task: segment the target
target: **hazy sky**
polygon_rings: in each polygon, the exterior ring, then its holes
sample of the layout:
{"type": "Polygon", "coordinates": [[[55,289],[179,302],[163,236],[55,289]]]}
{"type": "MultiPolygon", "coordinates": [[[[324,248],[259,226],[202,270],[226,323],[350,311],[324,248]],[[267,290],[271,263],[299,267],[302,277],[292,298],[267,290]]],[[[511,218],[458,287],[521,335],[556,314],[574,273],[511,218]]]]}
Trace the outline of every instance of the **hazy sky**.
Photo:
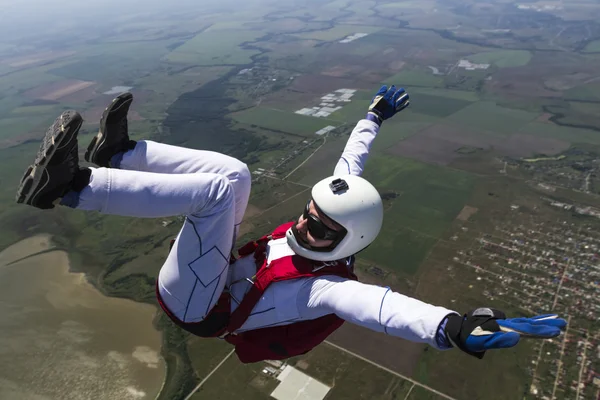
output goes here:
{"type": "Polygon", "coordinates": [[[51,32],[56,32],[64,34],[77,33],[77,29],[91,29],[105,27],[109,27],[113,24],[118,25],[126,21],[151,15],[157,15],[162,16],[188,10],[199,13],[210,12],[216,7],[222,9],[227,5],[232,9],[238,9],[248,7],[250,3],[255,4],[262,0],[242,1],[227,0],[59,0],[0,0],[0,44],[6,45],[11,42],[31,38],[51,32]]]}

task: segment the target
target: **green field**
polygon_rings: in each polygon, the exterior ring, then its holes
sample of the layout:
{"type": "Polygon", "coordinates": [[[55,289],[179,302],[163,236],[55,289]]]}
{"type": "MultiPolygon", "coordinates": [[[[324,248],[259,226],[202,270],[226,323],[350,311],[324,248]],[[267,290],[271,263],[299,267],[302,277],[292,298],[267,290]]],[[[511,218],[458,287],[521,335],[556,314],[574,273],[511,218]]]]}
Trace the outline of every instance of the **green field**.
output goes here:
{"type": "MultiPolygon", "coordinates": [[[[476,96],[466,96],[470,92],[448,91],[444,89],[423,89],[423,91],[416,88],[407,88],[411,103],[409,107],[410,113],[402,114],[394,119],[385,122],[386,124],[400,120],[407,120],[408,114],[413,113],[435,117],[446,117],[456,112],[472,103],[471,99],[477,100],[476,96]],[[441,93],[448,92],[446,95],[440,94],[438,96],[437,91],[441,93]]],[[[374,94],[364,91],[360,91],[352,98],[352,102],[344,105],[342,109],[332,114],[329,118],[350,123],[363,118],[374,94]]]]}
{"type": "Polygon", "coordinates": [[[213,338],[203,338],[192,336],[191,335],[187,342],[188,353],[195,372],[200,379],[202,379],[214,368],[222,361],[233,348],[230,344],[224,341],[213,338]]]}
{"type": "MultiPolygon", "coordinates": [[[[330,346],[326,344],[322,344],[307,354],[290,359],[288,363],[300,371],[330,387],[326,399],[339,400],[363,398],[384,399],[403,399],[409,392],[411,383],[330,346]]],[[[272,392],[281,382],[261,372],[268,364],[263,362],[252,364],[241,364],[233,354],[207,381],[203,386],[192,398],[193,400],[214,399],[229,399],[234,397],[251,400],[268,400],[272,392]]]]}
{"type": "Polygon", "coordinates": [[[209,30],[199,34],[174,50],[164,57],[167,61],[180,64],[205,65],[233,65],[246,64],[251,62],[250,57],[259,53],[255,50],[247,50],[240,48],[240,45],[246,42],[250,42],[263,35],[261,31],[239,30],[209,30]]]}
{"type": "Polygon", "coordinates": [[[377,3],[374,1],[361,1],[356,3],[352,3],[349,8],[351,10],[355,13],[356,13],[359,18],[362,17],[369,16],[375,13],[373,11],[371,8],[377,3]]]}
{"type": "Polygon", "coordinates": [[[574,111],[580,113],[593,115],[597,116],[600,111],[600,106],[596,103],[580,102],[571,101],[569,104],[569,108],[574,111]]]}
{"type": "Polygon", "coordinates": [[[430,391],[419,386],[415,386],[408,396],[405,400],[441,400],[445,399],[445,398],[430,391]]]}
{"type": "Polygon", "coordinates": [[[494,102],[488,101],[481,101],[472,104],[449,116],[448,120],[477,130],[486,131],[503,134],[510,134],[514,133],[536,118],[537,114],[520,110],[510,109],[499,106],[494,102]]]}
{"type": "Polygon", "coordinates": [[[70,58],[70,63],[60,66],[55,66],[48,72],[70,79],[79,79],[89,81],[96,81],[111,86],[129,81],[133,81],[158,69],[161,57],[169,53],[168,47],[173,44],[176,40],[158,40],[149,42],[105,43],[93,46],[78,48],[78,53],[70,58]]]}
{"type": "Polygon", "coordinates": [[[411,275],[415,274],[437,241],[437,239],[431,237],[425,236],[413,231],[399,227],[393,226],[393,222],[387,222],[389,217],[389,212],[386,212],[384,225],[377,239],[372,245],[357,256],[362,262],[372,264],[400,273],[407,275],[411,275]]]}
{"type": "Polygon", "coordinates": [[[312,39],[326,41],[330,41],[342,39],[346,37],[355,33],[373,33],[382,29],[378,27],[359,25],[336,25],[335,27],[330,29],[318,31],[303,33],[295,35],[296,36],[305,39],[312,39]]]}
{"type": "Polygon", "coordinates": [[[399,1],[381,4],[376,7],[381,12],[393,14],[401,14],[408,11],[419,11],[430,8],[432,4],[431,2],[410,0],[408,1],[399,1]]]}
{"type": "Polygon", "coordinates": [[[341,400],[362,398],[367,399],[403,399],[412,384],[402,379],[341,351],[327,344],[321,344],[309,353],[292,359],[290,364],[307,374],[319,380],[332,388],[325,399],[341,400]],[[306,369],[300,368],[300,361],[307,365],[306,369]]]}
{"type": "Polygon", "coordinates": [[[371,151],[375,153],[379,151],[382,151],[391,147],[400,141],[407,138],[431,125],[429,122],[418,122],[406,121],[399,117],[398,119],[387,121],[382,126],[377,136],[376,140],[372,143],[371,151]]]}
{"type": "Polygon", "coordinates": [[[418,70],[408,70],[406,71],[402,71],[386,79],[382,84],[390,85],[394,84],[398,87],[410,86],[423,87],[443,87],[443,78],[439,76],[434,75],[430,72],[418,70]]]}
{"type": "Polygon", "coordinates": [[[21,93],[29,89],[33,88],[42,84],[57,81],[61,79],[60,77],[47,73],[45,68],[38,67],[36,68],[17,71],[0,77],[0,92],[4,98],[4,96],[17,96],[21,93]]]}
{"type": "Polygon", "coordinates": [[[12,110],[11,114],[22,116],[20,115],[33,115],[33,116],[47,113],[52,114],[58,109],[57,105],[41,105],[37,106],[29,106],[19,107],[12,110]]]}
{"type": "Polygon", "coordinates": [[[341,103],[342,109],[331,114],[328,118],[334,120],[340,121],[342,123],[352,124],[365,117],[366,114],[371,101],[375,93],[371,93],[366,91],[357,91],[353,97],[351,103],[341,103]]]}
{"type": "Polygon", "coordinates": [[[412,87],[408,84],[405,88],[412,97],[414,94],[444,97],[451,99],[461,100],[470,102],[474,102],[480,100],[479,96],[477,93],[470,91],[455,90],[439,88],[412,87]]]}
{"type": "Polygon", "coordinates": [[[600,40],[595,40],[587,44],[583,51],[589,53],[593,53],[600,52],[600,40]]]}
{"type": "Polygon", "coordinates": [[[305,136],[309,137],[313,137],[315,132],[328,125],[336,126],[340,123],[334,120],[300,115],[292,112],[283,111],[259,107],[255,107],[250,109],[228,115],[233,119],[244,124],[260,126],[267,129],[305,136]]]}
{"type": "Polygon", "coordinates": [[[39,130],[39,137],[42,138],[47,128],[54,120],[57,116],[57,114],[51,113],[45,114],[19,116],[0,119],[0,139],[5,139],[20,136],[29,133],[37,134],[39,130]]]}
{"type": "Polygon", "coordinates": [[[533,56],[529,51],[523,50],[500,50],[496,51],[477,53],[466,58],[473,63],[479,63],[492,64],[500,68],[514,67],[518,67],[527,65],[533,56]]]}
{"type": "Polygon", "coordinates": [[[519,133],[523,133],[545,137],[559,139],[571,143],[581,143],[600,144],[600,132],[587,129],[582,129],[560,126],[552,123],[532,122],[522,127],[519,131],[519,133]]]}
{"type": "Polygon", "coordinates": [[[474,178],[468,174],[422,163],[404,158],[387,156],[374,156],[369,159],[369,164],[365,171],[364,177],[374,184],[383,196],[387,193],[395,193],[399,196],[387,203],[383,229],[377,240],[361,255],[369,260],[388,268],[410,274],[415,273],[427,253],[448,228],[463,207],[473,187],[474,178]]]}
{"type": "Polygon", "coordinates": [[[472,102],[455,98],[443,97],[435,95],[424,94],[418,92],[410,94],[411,106],[410,104],[411,111],[436,117],[446,117],[457,112],[471,104],[472,102]]]}
{"type": "Polygon", "coordinates": [[[564,94],[565,99],[571,100],[594,101],[600,101],[600,83],[597,82],[593,82],[588,84],[574,87],[565,91],[564,94]]]}
{"type": "Polygon", "coordinates": [[[265,363],[244,364],[240,363],[236,356],[232,355],[209,379],[191,398],[191,400],[218,399],[228,399],[235,398],[253,400],[270,400],[270,394],[276,388],[279,383],[275,378],[269,377],[261,373],[265,363]]]}

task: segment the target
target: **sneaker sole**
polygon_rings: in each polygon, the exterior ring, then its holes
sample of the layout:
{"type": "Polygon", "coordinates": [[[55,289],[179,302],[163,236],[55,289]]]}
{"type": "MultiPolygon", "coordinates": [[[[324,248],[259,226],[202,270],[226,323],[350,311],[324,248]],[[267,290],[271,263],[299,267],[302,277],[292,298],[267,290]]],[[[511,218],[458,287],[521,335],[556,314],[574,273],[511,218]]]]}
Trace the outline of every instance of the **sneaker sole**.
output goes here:
{"type": "Polygon", "coordinates": [[[62,113],[55,121],[51,127],[46,131],[40,150],[39,150],[33,165],[29,166],[21,180],[17,193],[16,199],[17,203],[34,204],[36,197],[45,188],[48,183],[46,167],[58,149],[66,145],[72,140],[77,138],[77,133],[82,125],[83,121],[81,116],[78,112],[70,111],[62,113]],[[46,175],[46,180],[42,183],[42,178],[46,175]],[[74,134],[68,135],[72,130],[74,134]]]}
{"type": "Polygon", "coordinates": [[[129,93],[125,93],[116,97],[104,111],[101,118],[101,125],[98,133],[91,141],[84,155],[84,159],[88,162],[95,164],[102,167],[108,167],[108,165],[100,165],[95,158],[95,156],[99,151],[106,141],[107,135],[104,133],[106,128],[106,120],[110,112],[130,103],[133,101],[133,96],[129,93]],[[119,103],[122,99],[127,99],[120,104],[119,103]]]}

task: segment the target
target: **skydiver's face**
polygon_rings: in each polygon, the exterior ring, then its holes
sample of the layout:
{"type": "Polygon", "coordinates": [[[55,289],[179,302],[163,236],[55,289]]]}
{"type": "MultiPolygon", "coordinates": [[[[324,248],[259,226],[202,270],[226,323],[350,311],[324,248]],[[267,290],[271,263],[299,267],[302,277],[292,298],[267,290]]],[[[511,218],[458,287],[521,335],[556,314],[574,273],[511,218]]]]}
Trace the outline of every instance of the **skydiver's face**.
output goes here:
{"type": "Polygon", "coordinates": [[[317,208],[315,206],[314,201],[310,200],[308,203],[303,213],[300,217],[295,227],[299,235],[300,240],[310,247],[327,247],[334,243],[336,232],[340,232],[344,229],[325,215],[317,208]]]}

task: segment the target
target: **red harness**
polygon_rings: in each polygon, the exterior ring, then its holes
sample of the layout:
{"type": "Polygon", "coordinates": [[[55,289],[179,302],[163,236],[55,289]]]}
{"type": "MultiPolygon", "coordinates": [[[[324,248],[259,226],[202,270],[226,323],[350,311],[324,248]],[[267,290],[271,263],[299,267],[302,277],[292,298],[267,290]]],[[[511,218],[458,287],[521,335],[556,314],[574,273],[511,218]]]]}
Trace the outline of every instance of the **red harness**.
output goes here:
{"type": "Polygon", "coordinates": [[[241,257],[253,254],[256,262],[257,274],[251,279],[254,283],[234,312],[230,313],[230,295],[226,289],[217,303],[203,321],[198,323],[185,323],[180,321],[171,314],[163,304],[157,291],[159,303],[167,315],[178,325],[196,335],[206,337],[215,337],[220,336],[233,345],[240,360],[245,363],[256,362],[267,359],[283,359],[306,353],[319,344],[343,324],[343,320],[333,314],[327,315],[317,319],[302,321],[290,324],[247,331],[238,334],[233,333],[243,325],[270,284],[276,282],[294,279],[327,275],[335,275],[357,280],[352,271],[352,266],[347,266],[345,261],[326,263],[314,261],[296,255],[283,257],[267,264],[266,253],[267,243],[271,240],[285,237],[286,232],[295,222],[291,222],[278,227],[272,234],[247,244],[237,251],[241,257]]]}

